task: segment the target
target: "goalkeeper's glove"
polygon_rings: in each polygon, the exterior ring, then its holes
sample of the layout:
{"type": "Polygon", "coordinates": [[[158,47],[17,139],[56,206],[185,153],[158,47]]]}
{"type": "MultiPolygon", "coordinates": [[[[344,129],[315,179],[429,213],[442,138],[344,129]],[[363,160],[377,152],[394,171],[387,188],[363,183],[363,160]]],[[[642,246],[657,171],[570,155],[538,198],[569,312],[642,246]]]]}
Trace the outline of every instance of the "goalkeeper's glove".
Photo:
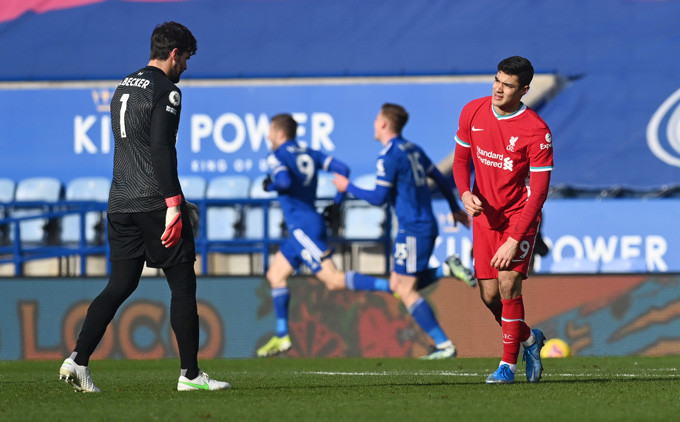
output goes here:
{"type": "Polygon", "coordinates": [[[178,243],[180,239],[182,230],[182,217],[180,207],[182,199],[182,195],[176,195],[176,196],[165,199],[167,207],[165,225],[165,230],[161,237],[162,243],[166,248],[170,248],[178,243]]]}
{"type": "Polygon", "coordinates": [[[189,218],[191,223],[194,227],[196,226],[199,220],[198,208],[195,204],[185,200],[189,218]]]}
{"type": "Polygon", "coordinates": [[[266,178],[263,180],[262,184],[262,188],[265,192],[269,192],[270,190],[270,188],[273,182],[271,175],[267,174],[266,178]]]}

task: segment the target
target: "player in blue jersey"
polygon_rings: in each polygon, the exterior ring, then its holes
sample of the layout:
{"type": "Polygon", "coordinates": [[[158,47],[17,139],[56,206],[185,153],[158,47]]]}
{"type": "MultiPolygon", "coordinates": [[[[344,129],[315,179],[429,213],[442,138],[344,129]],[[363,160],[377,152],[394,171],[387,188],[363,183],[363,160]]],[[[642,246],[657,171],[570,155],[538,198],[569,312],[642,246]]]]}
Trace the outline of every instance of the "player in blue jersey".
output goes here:
{"type": "Polygon", "coordinates": [[[390,289],[398,295],[417,323],[434,340],[436,347],[425,359],[440,359],[455,356],[455,347],[440,326],[431,308],[417,290],[445,276],[454,276],[462,280],[472,287],[476,286],[476,279],[468,269],[463,266],[456,255],[449,257],[444,264],[436,268],[428,268],[428,262],[434,249],[435,240],[438,235],[438,226],[432,209],[428,178],[433,180],[448,202],[455,220],[469,227],[470,222],[468,214],[458,206],[451,186],[420,147],[403,139],[400,134],[408,119],[408,113],[401,105],[385,103],[374,122],[375,137],[384,147],[377,161],[376,188],[372,191],[361,189],[349,182],[346,176],[338,173],[333,181],[339,192],[347,192],[374,205],[380,205],[388,201],[393,207],[398,220],[399,229],[394,242],[393,257],[393,269],[389,282],[390,289]]]}
{"type": "MultiPolygon", "coordinates": [[[[290,235],[275,255],[266,275],[272,289],[272,297],[277,324],[276,333],[268,342],[257,350],[257,355],[261,357],[274,355],[289,350],[292,345],[288,332],[288,308],[290,295],[286,280],[303,264],[310,268],[323,283],[331,290],[346,289],[346,278],[353,279],[353,273],[346,273],[339,271],[330,257],[331,252],[326,243],[326,229],[323,218],[317,211],[315,204],[319,170],[330,171],[345,175],[349,175],[349,168],[342,162],[319,151],[309,149],[296,141],[297,123],[290,114],[278,114],[271,119],[268,137],[273,151],[268,159],[271,175],[264,181],[263,188],[267,191],[276,191],[290,235]]],[[[334,201],[338,205],[344,195],[339,192],[334,201]]],[[[387,280],[383,281],[387,290],[387,280]]]]}
{"type": "MultiPolygon", "coordinates": [[[[290,236],[282,245],[274,257],[266,276],[272,288],[272,297],[277,324],[275,335],[264,345],[257,350],[257,355],[261,357],[274,355],[289,350],[292,344],[288,331],[288,309],[290,294],[286,280],[303,264],[310,268],[329,290],[354,290],[391,292],[388,280],[349,271],[345,272],[338,270],[331,258],[331,252],[326,243],[326,228],[322,216],[317,213],[315,203],[319,170],[330,171],[347,178],[350,169],[342,162],[319,151],[311,150],[295,141],[297,124],[290,114],[280,114],[272,117],[268,136],[272,146],[273,152],[268,159],[272,177],[265,180],[263,188],[267,191],[276,191],[278,196],[290,236]]],[[[434,280],[448,271],[447,275],[452,274],[451,262],[433,271],[433,277],[427,280],[434,280]]],[[[334,199],[334,204],[339,204],[344,196],[344,192],[339,192],[334,199]]],[[[448,351],[452,356],[455,350],[452,344],[448,351]]],[[[473,276],[468,272],[468,279],[475,281],[473,276]]]]}

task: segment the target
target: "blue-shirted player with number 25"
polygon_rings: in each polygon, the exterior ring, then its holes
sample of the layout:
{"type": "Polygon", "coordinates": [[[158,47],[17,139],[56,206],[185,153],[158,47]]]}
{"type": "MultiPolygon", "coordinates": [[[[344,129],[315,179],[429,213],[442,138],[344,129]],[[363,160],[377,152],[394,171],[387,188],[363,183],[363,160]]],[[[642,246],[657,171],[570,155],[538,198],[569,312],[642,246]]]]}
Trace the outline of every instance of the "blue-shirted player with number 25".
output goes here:
{"type": "Polygon", "coordinates": [[[343,175],[337,173],[333,182],[339,192],[347,192],[374,205],[380,205],[388,201],[394,208],[399,226],[393,249],[393,269],[389,282],[390,289],[398,295],[417,323],[432,339],[436,345],[426,359],[441,359],[456,356],[455,347],[439,325],[433,311],[418,290],[444,276],[457,277],[474,288],[477,280],[468,269],[463,266],[456,254],[449,257],[444,264],[436,268],[429,268],[428,263],[434,249],[435,240],[438,235],[438,227],[432,208],[430,191],[427,182],[428,177],[433,180],[448,202],[454,219],[469,227],[470,221],[468,214],[459,207],[453,194],[453,188],[420,147],[402,138],[401,133],[408,119],[408,113],[401,105],[386,103],[382,107],[374,123],[375,137],[384,147],[377,161],[376,190],[364,190],[354,185],[343,175]]]}

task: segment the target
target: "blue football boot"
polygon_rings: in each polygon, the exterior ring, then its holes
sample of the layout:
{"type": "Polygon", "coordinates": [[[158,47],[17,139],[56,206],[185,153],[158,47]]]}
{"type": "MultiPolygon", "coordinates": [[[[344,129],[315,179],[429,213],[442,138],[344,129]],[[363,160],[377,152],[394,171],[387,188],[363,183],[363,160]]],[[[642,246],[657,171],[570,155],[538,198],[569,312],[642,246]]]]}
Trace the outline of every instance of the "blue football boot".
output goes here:
{"type": "Polygon", "coordinates": [[[535,337],[535,341],[533,345],[524,348],[523,359],[526,363],[526,373],[527,381],[531,383],[535,383],[540,381],[542,374],[543,368],[540,354],[545,342],[545,337],[541,330],[537,329],[531,329],[535,337]]]}
{"type": "Polygon", "coordinates": [[[502,364],[493,374],[489,375],[485,382],[488,384],[509,384],[514,383],[514,373],[507,364],[502,364]]]}

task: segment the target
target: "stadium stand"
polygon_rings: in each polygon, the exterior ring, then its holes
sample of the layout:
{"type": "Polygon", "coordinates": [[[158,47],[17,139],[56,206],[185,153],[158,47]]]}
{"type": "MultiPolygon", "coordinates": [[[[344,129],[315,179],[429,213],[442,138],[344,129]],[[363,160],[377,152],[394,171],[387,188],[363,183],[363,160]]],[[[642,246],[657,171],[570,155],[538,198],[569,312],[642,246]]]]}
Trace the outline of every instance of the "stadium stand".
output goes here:
{"type": "Polygon", "coordinates": [[[182,186],[182,191],[186,199],[192,201],[199,201],[205,198],[206,195],[207,183],[206,179],[200,176],[192,175],[184,175],[179,177],[181,188],[182,186]]]}
{"type": "MultiPolygon", "coordinates": [[[[242,215],[243,207],[236,202],[223,206],[212,206],[207,209],[207,215],[206,222],[207,230],[206,237],[208,241],[230,240],[241,236],[243,231],[242,215]]],[[[210,181],[207,188],[206,195],[206,199],[231,199],[229,200],[248,198],[251,180],[246,176],[232,175],[234,176],[224,176],[218,177],[210,181]]]]}
{"type": "MultiPolygon", "coordinates": [[[[102,245],[105,243],[106,221],[105,213],[101,211],[84,212],[85,207],[80,207],[81,212],[74,215],[68,215],[63,218],[61,222],[61,239],[62,243],[74,243],[102,245]],[[83,233],[84,228],[84,239],[83,233]]],[[[110,179],[102,177],[83,177],[74,179],[67,184],[65,197],[66,201],[72,202],[75,204],[83,202],[92,201],[99,202],[103,204],[107,204],[110,185],[110,179]]]]}
{"type": "MultiPolygon", "coordinates": [[[[385,269],[385,273],[389,273],[389,261],[387,257],[391,251],[390,229],[392,225],[392,219],[386,217],[390,212],[386,206],[379,207],[371,205],[362,200],[347,201],[344,210],[344,220],[341,232],[343,240],[349,246],[350,262],[351,268],[366,272],[376,273],[385,269]],[[377,259],[381,261],[381,265],[375,265],[377,259]]],[[[352,183],[360,188],[370,190],[375,188],[375,174],[365,174],[352,178],[352,183]]]]}
{"type": "MultiPolygon", "coordinates": [[[[247,239],[261,239],[265,236],[264,229],[264,209],[262,205],[251,205],[244,208],[245,217],[244,237],[247,239]]],[[[267,237],[274,239],[278,239],[286,236],[286,230],[282,209],[274,203],[270,203],[268,210],[268,220],[267,224],[268,228],[267,237]]],[[[266,176],[262,175],[254,179],[251,187],[249,197],[253,199],[274,199],[278,195],[274,192],[267,192],[262,189],[262,182],[266,176]]]]}
{"type": "MultiPolygon", "coordinates": [[[[552,128],[556,161],[550,198],[596,200],[680,198],[677,130],[679,97],[675,83],[678,61],[667,51],[673,51],[680,3],[603,0],[583,8],[560,2],[538,6],[531,1],[516,5],[517,14],[525,17],[525,30],[515,34],[515,52],[493,41],[493,35],[483,30],[493,19],[487,12],[494,2],[405,2],[390,12],[391,24],[388,28],[356,23],[356,15],[373,16],[385,10],[383,3],[349,0],[337,6],[288,0],[277,2],[227,2],[206,0],[199,2],[164,2],[163,9],[192,23],[205,16],[222,16],[227,11],[233,20],[249,24],[225,28],[220,20],[201,19],[201,51],[218,51],[233,59],[217,63],[200,60],[191,64],[181,84],[188,94],[213,82],[241,84],[256,80],[256,84],[307,83],[328,78],[346,85],[337,92],[361,88],[362,94],[374,78],[392,77],[400,83],[409,78],[464,78],[493,76],[498,59],[517,53],[531,58],[537,72],[529,94],[541,91],[540,79],[550,80],[546,92],[530,104],[552,128]],[[292,23],[290,30],[280,34],[280,45],[307,45],[293,56],[285,49],[273,49],[266,64],[250,53],[253,45],[268,45],[272,24],[282,19],[292,23]],[[365,48],[357,50],[343,35],[352,23],[354,38],[362,40],[365,48]],[[331,23],[311,37],[307,23],[318,20],[331,23]],[[417,52],[417,56],[401,54],[383,46],[396,44],[404,51],[417,52]],[[628,95],[611,96],[617,86],[626,86],[628,95]],[[453,35],[466,34],[465,42],[449,43],[453,35]],[[223,39],[240,39],[243,48],[235,48],[223,39]],[[588,34],[589,43],[581,36],[565,36],[565,30],[571,34],[588,34]],[[645,80],[645,84],[630,84],[630,80],[645,80]]],[[[76,122],[76,144],[70,131],[56,131],[49,145],[37,148],[44,136],[28,135],[22,118],[9,117],[5,139],[20,147],[4,148],[4,172],[16,181],[39,174],[54,175],[63,181],[99,170],[110,174],[110,145],[105,144],[106,91],[136,63],[133,58],[145,55],[147,46],[137,43],[139,32],[120,29],[111,37],[110,16],[128,15],[131,27],[142,28],[158,6],[148,2],[100,2],[86,6],[69,4],[55,9],[55,3],[38,14],[24,10],[0,21],[0,37],[16,61],[0,70],[0,80],[8,86],[2,97],[6,111],[22,116],[32,112],[48,114],[61,124],[76,122]],[[55,109],[35,110],[35,104],[49,104],[66,98],[56,87],[86,81],[92,96],[69,92],[66,117],[55,118],[55,109]],[[9,84],[23,84],[48,80],[42,101],[26,98],[9,84]],[[31,50],[36,39],[43,39],[51,59],[36,62],[33,56],[14,53],[31,50]],[[126,44],[126,56],[112,64],[104,52],[126,44]],[[70,152],[68,160],[81,160],[72,167],[51,159],[55,150],[70,152]],[[66,40],[44,36],[67,26],[66,40]],[[86,12],[91,25],[78,25],[86,12]],[[83,50],[90,59],[83,65],[83,50]]],[[[248,103],[247,107],[231,107],[221,122],[226,136],[233,121],[244,147],[222,156],[229,167],[215,168],[217,152],[209,142],[193,145],[209,138],[192,127],[192,164],[179,171],[202,173],[207,179],[238,168],[236,161],[256,160],[262,144],[258,117],[281,107],[274,96],[267,102],[252,94],[257,88],[238,98],[228,97],[235,103],[248,103]]],[[[340,136],[340,130],[363,118],[357,107],[346,107],[347,101],[334,101],[357,115],[345,116],[322,101],[309,108],[308,98],[325,98],[325,91],[314,89],[300,95],[284,96],[285,103],[305,111],[304,138],[313,144],[324,136],[313,136],[313,128],[331,130],[339,158],[352,158],[353,172],[369,171],[362,164],[374,165],[373,154],[361,154],[363,145],[352,139],[359,131],[340,136]],[[334,126],[312,125],[314,108],[334,117],[334,126]],[[341,148],[350,145],[353,156],[341,148]]],[[[217,129],[223,96],[198,98],[193,92],[184,113],[201,115],[201,130],[217,129]]],[[[233,209],[232,224],[220,234],[227,241],[250,240],[249,224],[233,209]]],[[[415,130],[418,119],[444,109],[433,103],[432,109],[415,110],[409,128],[417,139],[423,135],[423,129],[415,130]]],[[[543,234],[553,239],[563,233],[564,220],[550,218],[543,234]]],[[[360,229],[366,218],[359,218],[359,224],[344,222],[345,235],[365,236],[367,232],[360,229]]],[[[456,112],[436,119],[454,130],[456,112]]],[[[514,32],[516,22],[495,22],[501,32],[514,32]]],[[[186,146],[188,125],[183,121],[178,145],[186,146]]],[[[425,141],[435,145],[448,145],[445,138],[429,136],[425,141]]],[[[241,207],[246,204],[213,203],[210,208],[241,207]]],[[[4,222],[4,243],[10,242],[10,223],[4,222]]],[[[380,213],[377,209],[371,229],[379,232],[380,213]]],[[[632,231],[655,235],[660,232],[634,227],[632,231]]],[[[465,92],[453,101],[464,103],[472,93],[465,92]]],[[[242,167],[252,178],[259,166],[242,167]]],[[[21,222],[40,228],[37,220],[21,222]]],[[[207,205],[200,210],[206,222],[207,205]]],[[[354,213],[348,201],[348,219],[354,213]]],[[[4,217],[12,207],[4,206],[4,217]]]]}
{"type": "MultiPolygon", "coordinates": [[[[36,177],[20,180],[17,185],[15,195],[15,205],[11,211],[12,217],[25,217],[41,215],[50,211],[49,203],[55,203],[61,199],[63,194],[63,185],[58,179],[49,177],[36,177]]],[[[39,244],[45,242],[49,244],[55,243],[57,239],[58,220],[40,217],[28,219],[19,222],[19,234],[21,242],[39,244]]],[[[10,240],[14,239],[15,231],[10,229],[10,240]]]]}
{"type": "MultiPolygon", "coordinates": [[[[5,205],[13,201],[16,184],[13,180],[5,178],[0,178],[0,219],[7,217],[7,206],[5,205]]],[[[10,241],[9,236],[9,226],[3,223],[0,227],[0,248],[7,245],[10,241]]],[[[0,249],[0,253],[4,253],[4,249],[0,249]]]]}

